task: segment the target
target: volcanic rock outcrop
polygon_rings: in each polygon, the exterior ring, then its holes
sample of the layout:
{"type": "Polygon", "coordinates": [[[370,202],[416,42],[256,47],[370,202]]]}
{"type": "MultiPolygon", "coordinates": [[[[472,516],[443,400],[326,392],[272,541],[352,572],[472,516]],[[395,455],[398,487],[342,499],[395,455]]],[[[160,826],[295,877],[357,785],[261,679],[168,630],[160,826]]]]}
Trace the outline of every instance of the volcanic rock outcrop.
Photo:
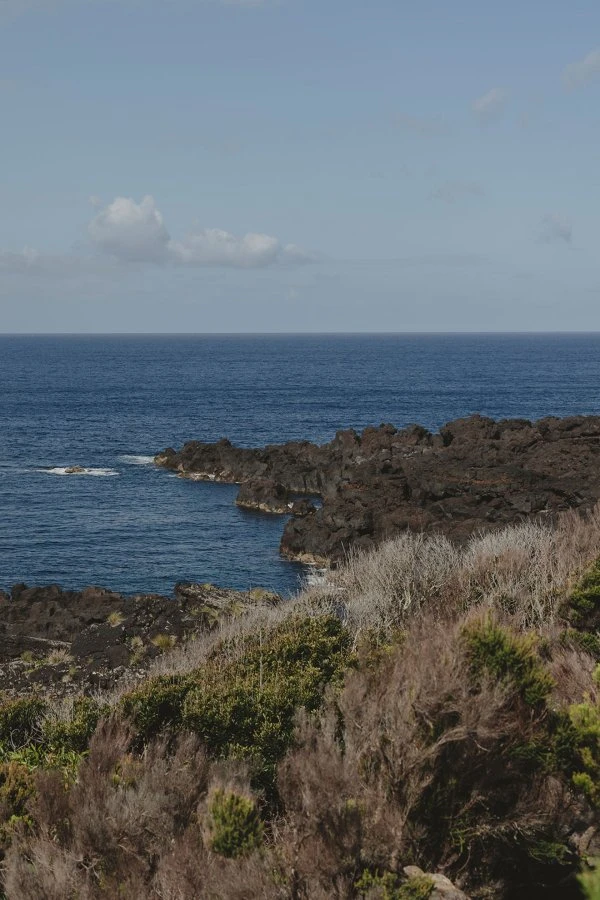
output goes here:
{"type": "Polygon", "coordinates": [[[331,442],[320,446],[307,442],[294,442],[257,449],[236,448],[226,438],[214,444],[190,441],[178,452],[170,448],[155,456],[155,463],[190,478],[242,483],[240,502],[255,497],[254,508],[267,508],[259,499],[271,484],[283,495],[320,495],[322,507],[302,503],[292,509],[281,540],[281,552],[286,558],[319,563],[340,561],[351,548],[367,548],[406,529],[423,532],[440,531],[455,540],[464,541],[473,531],[494,528],[532,516],[549,516],[569,508],[591,508],[600,498],[600,417],[543,418],[535,423],[524,419],[495,420],[477,415],[448,423],[435,434],[416,424],[400,430],[391,425],[367,428],[360,434],[352,430],[339,431],[331,442]]]}
{"type": "Polygon", "coordinates": [[[155,595],[124,596],[100,587],[88,587],[80,591],[65,591],[57,585],[38,587],[15,585],[9,594],[0,591],[0,683],[4,692],[17,694],[39,689],[50,695],[61,695],[111,687],[124,677],[142,677],[155,657],[199,633],[209,631],[229,616],[237,615],[246,608],[278,603],[280,596],[258,588],[244,592],[219,588],[213,585],[180,583],[175,586],[174,597],[155,595]]]}

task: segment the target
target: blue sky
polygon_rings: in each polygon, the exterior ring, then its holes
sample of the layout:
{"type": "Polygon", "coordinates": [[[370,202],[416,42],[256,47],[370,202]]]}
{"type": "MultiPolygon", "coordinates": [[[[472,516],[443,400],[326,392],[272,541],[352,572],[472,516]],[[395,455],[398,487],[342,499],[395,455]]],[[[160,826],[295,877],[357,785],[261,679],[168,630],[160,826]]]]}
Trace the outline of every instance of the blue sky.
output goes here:
{"type": "Polygon", "coordinates": [[[0,191],[0,331],[86,332],[600,330],[599,213],[600,209],[600,5],[596,2],[422,2],[327,0],[0,0],[0,103],[3,173],[0,191]]]}

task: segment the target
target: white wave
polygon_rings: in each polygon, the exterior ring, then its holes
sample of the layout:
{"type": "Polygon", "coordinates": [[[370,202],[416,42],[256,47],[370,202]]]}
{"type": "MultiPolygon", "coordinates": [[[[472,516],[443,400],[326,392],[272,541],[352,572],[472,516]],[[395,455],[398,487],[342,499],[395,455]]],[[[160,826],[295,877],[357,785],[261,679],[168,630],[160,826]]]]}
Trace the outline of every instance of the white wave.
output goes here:
{"type": "Polygon", "coordinates": [[[75,466],[67,466],[63,467],[48,467],[35,470],[45,474],[60,475],[85,476],[102,477],[115,476],[119,475],[119,471],[109,468],[98,468],[75,466]]]}
{"type": "Polygon", "coordinates": [[[130,465],[149,465],[154,464],[154,456],[142,455],[122,455],[117,458],[123,462],[130,465]]]}

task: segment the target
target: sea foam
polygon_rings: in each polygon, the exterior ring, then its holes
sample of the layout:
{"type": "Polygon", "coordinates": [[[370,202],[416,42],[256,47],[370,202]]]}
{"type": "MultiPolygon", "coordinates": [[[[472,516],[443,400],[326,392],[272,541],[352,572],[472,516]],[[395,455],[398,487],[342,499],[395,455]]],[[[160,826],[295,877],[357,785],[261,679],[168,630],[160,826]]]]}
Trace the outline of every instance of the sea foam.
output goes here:
{"type": "Polygon", "coordinates": [[[123,462],[130,465],[149,465],[154,464],[154,456],[142,455],[122,455],[118,457],[119,461],[123,462]]]}
{"type": "Polygon", "coordinates": [[[64,466],[66,467],[50,467],[37,469],[36,471],[46,474],[58,475],[87,476],[102,477],[115,476],[120,475],[118,471],[110,468],[92,467],[64,466]]]}

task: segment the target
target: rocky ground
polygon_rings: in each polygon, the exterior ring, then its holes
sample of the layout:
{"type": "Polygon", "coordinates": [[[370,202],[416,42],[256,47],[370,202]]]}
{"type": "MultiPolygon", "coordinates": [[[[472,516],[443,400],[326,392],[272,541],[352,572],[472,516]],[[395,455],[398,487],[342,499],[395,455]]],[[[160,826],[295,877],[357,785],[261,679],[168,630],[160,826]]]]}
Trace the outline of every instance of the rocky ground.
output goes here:
{"type": "Polygon", "coordinates": [[[260,589],[243,592],[221,589],[209,584],[177,584],[172,598],[156,595],[124,596],[99,587],[88,587],[81,591],[66,591],[55,585],[40,587],[14,586],[9,594],[0,591],[0,681],[3,693],[15,695],[42,690],[45,695],[63,696],[113,687],[122,677],[143,678],[154,659],[194,635],[210,630],[224,618],[240,614],[253,605],[278,603],[279,596],[260,589]]]}
{"type": "Polygon", "coordinates": [[[243,507],[276,513],[289,512],[280,547],[283,557],[308,562],[339,562],[351,547],[367,549],[407,528],[417,531],[440,531],[461,542],[476,530],[495,528],[532,516],[549,516],[569,508],[591,508],[600,498],[600,417],[545,418],[536,422],[520,419],[496,421],[479,415],[447,423],[436,435],[417,425],[400,430],[391,425],[367,428],[360,434],[352,430],[340,431],[330,443],[320,446],[307,442],[294,442],[257,449],[235,448],[226,438],[214,444],[191,441],[178,451],[170,448],[156,455],[155,462],[188,478],[241,483],[238,501],[243,507]],[[310,496],[322,498],[322,506],[312,502],[310,496]]]}

